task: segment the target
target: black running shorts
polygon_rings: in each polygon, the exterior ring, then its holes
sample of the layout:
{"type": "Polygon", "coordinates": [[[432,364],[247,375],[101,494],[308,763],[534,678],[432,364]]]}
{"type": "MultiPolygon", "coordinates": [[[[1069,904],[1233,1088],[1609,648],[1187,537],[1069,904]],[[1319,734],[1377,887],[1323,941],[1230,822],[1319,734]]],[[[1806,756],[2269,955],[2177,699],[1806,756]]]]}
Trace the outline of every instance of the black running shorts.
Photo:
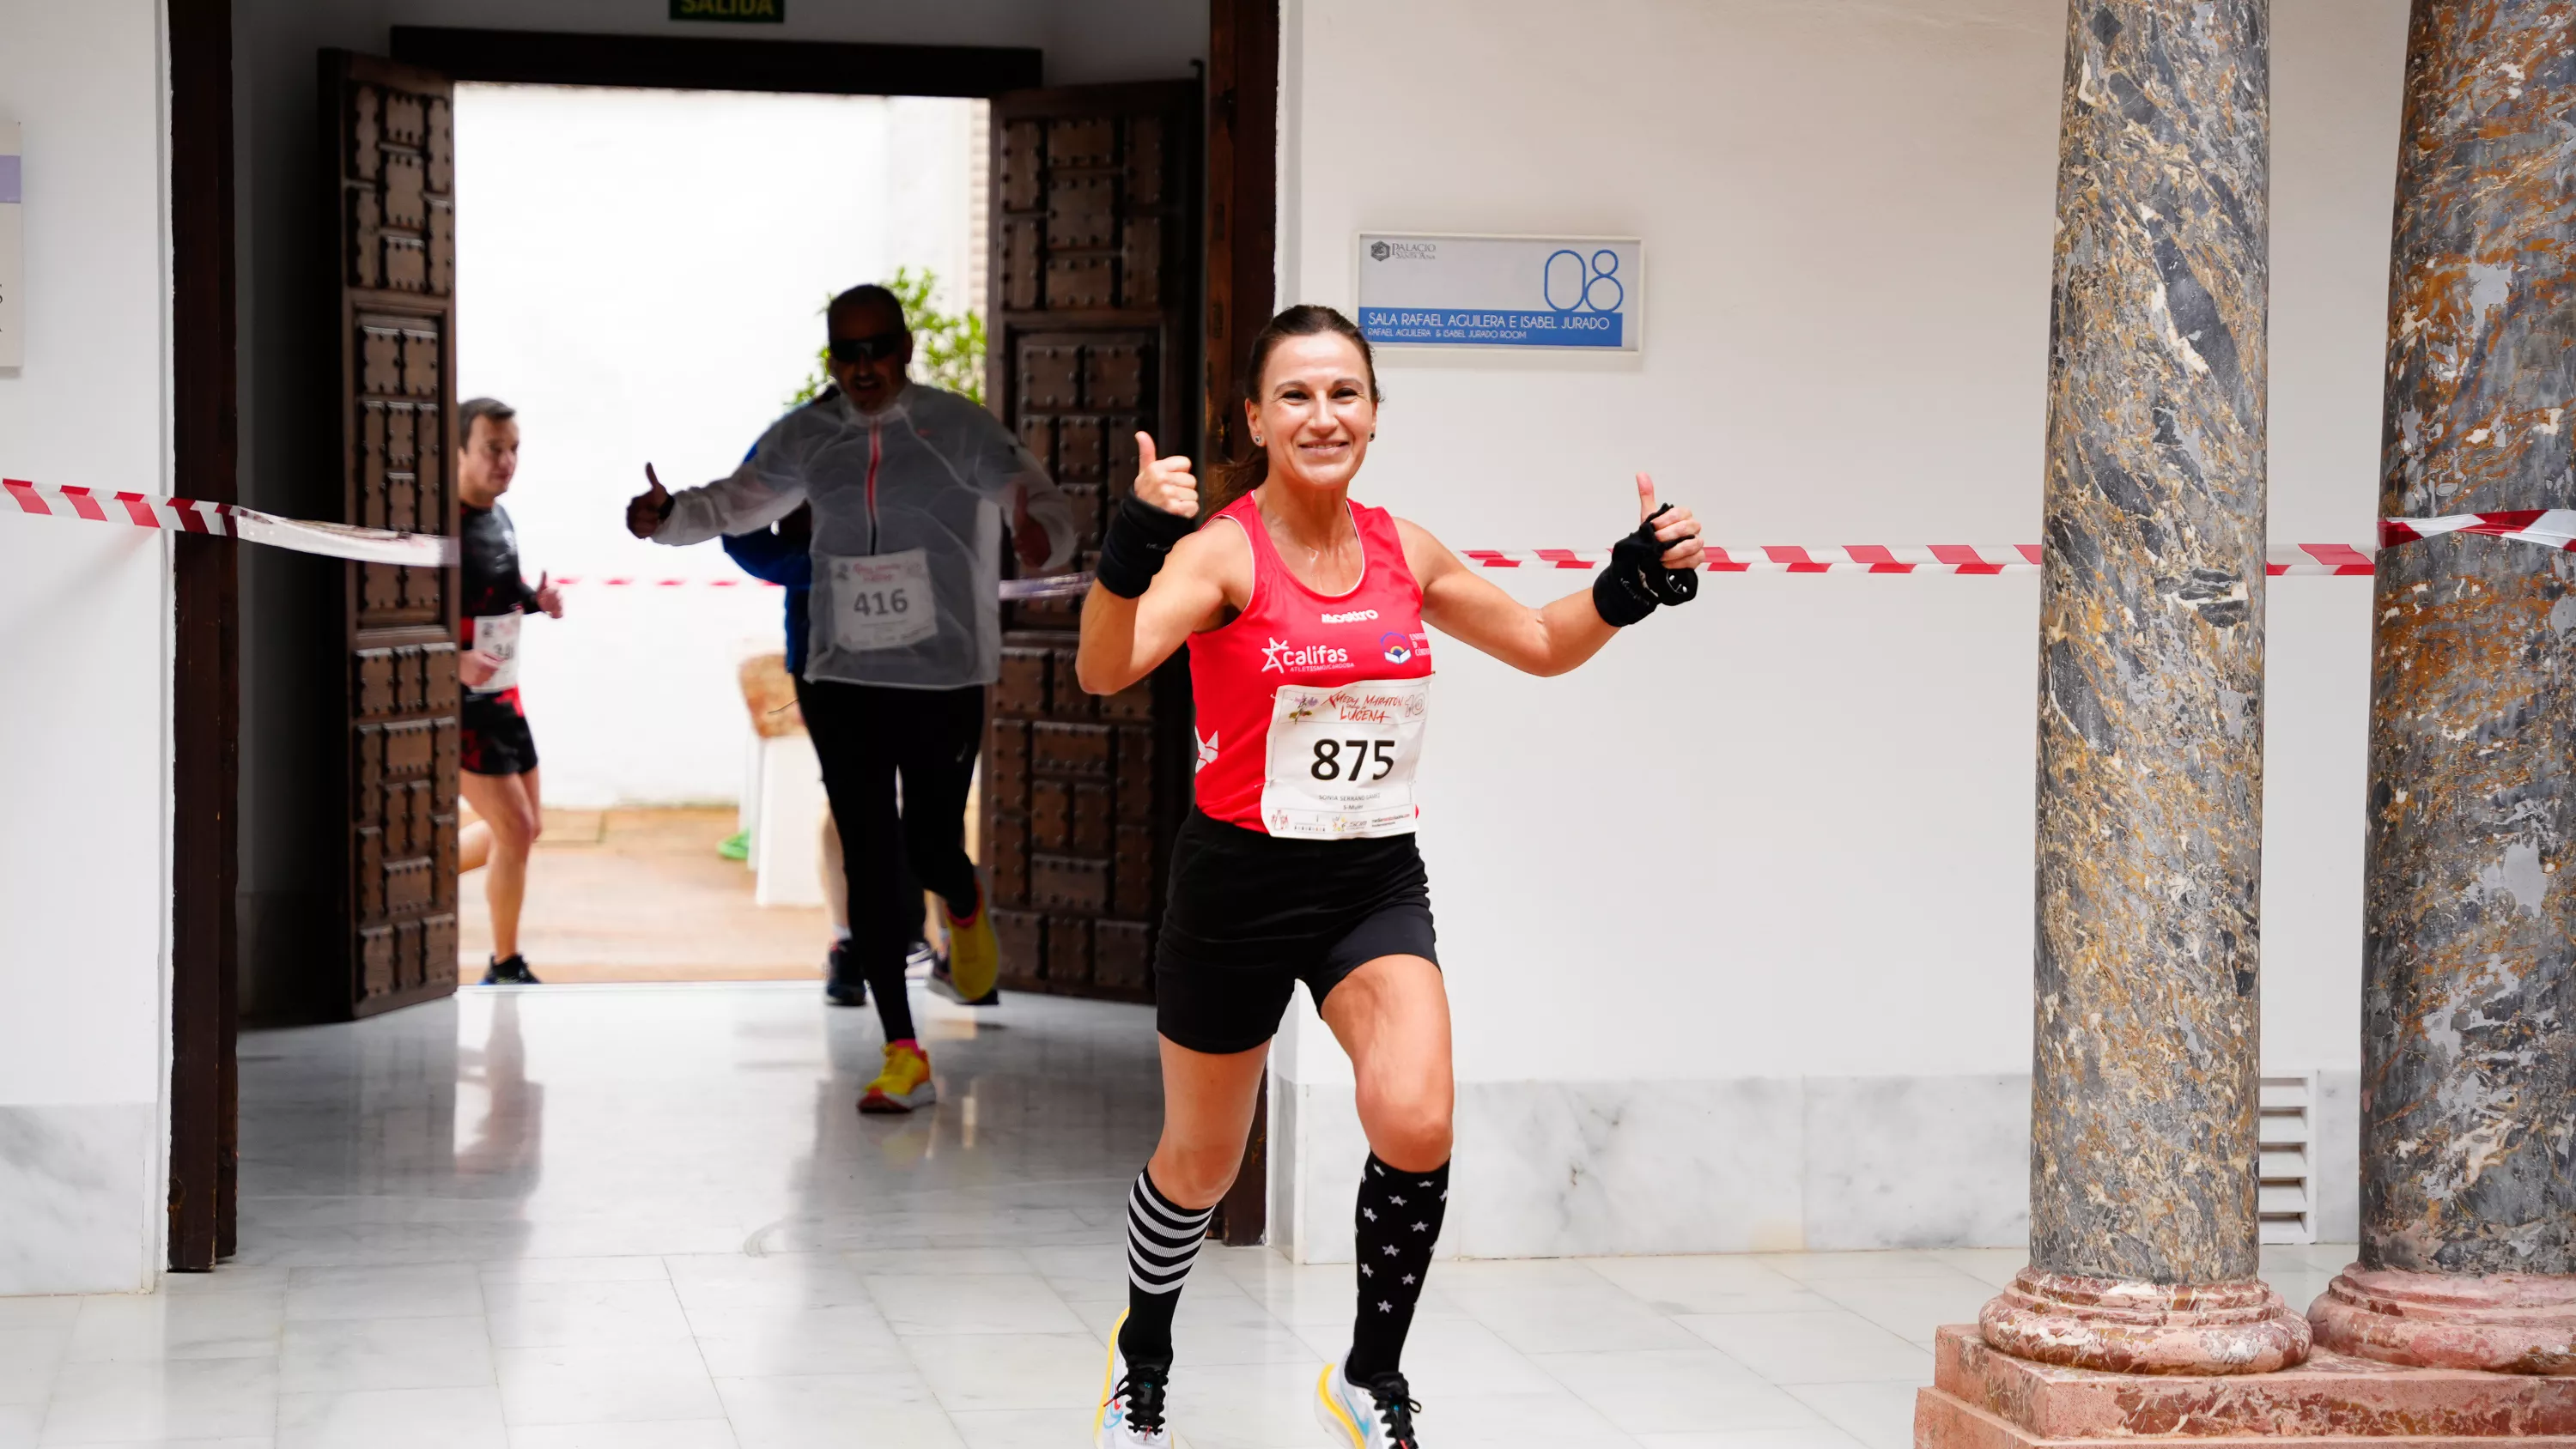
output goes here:
{"type": "Polygon", "coordinates": [[[519,704],[515,689],[492,695],[465,694],[460,709],[460,769],[468,773],[490,776],[520,775],[538,767],[538,757],[531,730],[519,704]]]}
{"type": "Polygon", "coordinates": [[[1414,835],[1339,841],[1282,838],[1221,823],[1194,809],[1175,840],[1167,909],[1154,963],[1159,1033],[1184,1048],[1218,1055],[1250,1050],[1272,1039],[1300,979],[1318,1004],[1351,972],[1379,956],[1412,955],[1438,962],[1425,870],[1414,835]]]}

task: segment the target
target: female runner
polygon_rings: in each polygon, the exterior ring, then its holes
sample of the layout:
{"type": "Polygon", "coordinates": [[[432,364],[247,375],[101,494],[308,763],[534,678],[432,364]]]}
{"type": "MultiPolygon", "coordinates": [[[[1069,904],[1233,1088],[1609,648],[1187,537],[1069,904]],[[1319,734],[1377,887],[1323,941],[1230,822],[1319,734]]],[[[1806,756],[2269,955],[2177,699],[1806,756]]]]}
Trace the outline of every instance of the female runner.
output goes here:
{"type": "Polygon", "coordinates": [[[1140,433],[1140,475],[1109,527],[1082,621],[1078,674],[1085,690],[1112,694],[1145,677],[1185,643],[1190,647],[1199,759],[1194,810],[1179,835],[1155,969],[1167,1120],[1156,1152],[1133,1186],[1129,1207],[1130,1304],[1114,1334],[1094,1438],[1099,1449],[1163,1449],[1177,1294],[1242,1155],[1271,1040],[1299,979],[1354,1062],[1359,1117],[1371,1148],[1357,1198],[1358,1306],[1352,1350],[1318,1379],[1318,1419],[1345,1449],[1415,1449],[1414,1404],[1398,1360],[1444,1215],[1452,1137],[1452,1043],[1412,799],[1432,673],[1427,625],[1534,675],[1558,675],[1590,659],[1621,627],[1694,593],[1701,529],[1687,508],[1657,508],[1650,479],[1637,477],[1642,521],[1590,588],[1533,610],[1479,576],[1425,530],[1349,498],[1378,421],[1372,350],[1355,325],[1331,308],[1300,305],[1277,315],[1254,341],[1245,405],[1255,455],[1224,480],[1241,493],[1198,529],[1199,492],[1186,457],[1160,458],[1140,433]]]}

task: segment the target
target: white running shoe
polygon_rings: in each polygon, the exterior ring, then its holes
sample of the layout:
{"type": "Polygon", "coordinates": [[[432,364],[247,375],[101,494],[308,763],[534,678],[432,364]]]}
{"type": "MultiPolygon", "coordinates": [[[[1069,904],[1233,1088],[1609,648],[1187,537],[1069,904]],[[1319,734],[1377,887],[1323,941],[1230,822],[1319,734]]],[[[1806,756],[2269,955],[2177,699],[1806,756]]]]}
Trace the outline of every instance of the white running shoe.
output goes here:
{"type": "Polygon", "coordinates": [[[1165,1398],[1169,1366],[1148,1364],[1131,1371],[1119,1347],[1119,1336],[1127,1317],[1123,1310],[1111,1333],[1108,1360],[1095,1426],[1095,1449],[1171,1449],[1174,1440],[1165,1422],[1165,1398]]]}
{"type": "Polygon", "coordinates": [[[1335,1444],[1346,1449],[1420,1449],[1412,1416],[1421,1406],[1411,1399],[1409,1386],[1401,1372],[1384,1375],[1366,1386],[1351,1382],[1339,1361],[1325,1364],[1317,1382],[1316,1416],[1335,1444]]]}

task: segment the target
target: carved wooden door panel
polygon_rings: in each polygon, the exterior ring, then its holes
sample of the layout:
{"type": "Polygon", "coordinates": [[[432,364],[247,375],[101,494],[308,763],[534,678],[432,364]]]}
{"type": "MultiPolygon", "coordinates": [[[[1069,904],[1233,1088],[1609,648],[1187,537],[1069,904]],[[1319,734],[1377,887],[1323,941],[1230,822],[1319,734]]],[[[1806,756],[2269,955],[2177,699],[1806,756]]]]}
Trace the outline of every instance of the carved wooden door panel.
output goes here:
{"type": "MultiPolygon", "coordinates": [[[[1191,82],[1020,91],[997,99],[992,114],[991,336],[987,398],[1075,500],[1087,558],[1096,548],[1104,514],[1134,481],[1137,430],[1151,431],[1163,451],[1196,453],[1200,88],[1191,82]]],[[[982,838],[1003,952],[1003,983],[1013,989],[1145,1000],[1172,839],[1188,807],[1192,758],[1185,660],[1120,696],[1094,700],[1073,675],[1079,600],[1010,605],[984,757],[982,838]]]]}
{"type": "MultiPolygon", "coordinates": [[[[345,522],[454,535],[459,521],[446,452],[454,413],[454,237],[451,85],[442,75],[346,52],[323,52],[320,75],[331,255],[335,269],[333,412],[339,427],[345,522]]],[[[348,1012],[357,1017],[453,992],[457,975],[456,880],[458,713],[456,572],[354,562],[341,565],[344,841],[340,878],[348,1012]]]]}

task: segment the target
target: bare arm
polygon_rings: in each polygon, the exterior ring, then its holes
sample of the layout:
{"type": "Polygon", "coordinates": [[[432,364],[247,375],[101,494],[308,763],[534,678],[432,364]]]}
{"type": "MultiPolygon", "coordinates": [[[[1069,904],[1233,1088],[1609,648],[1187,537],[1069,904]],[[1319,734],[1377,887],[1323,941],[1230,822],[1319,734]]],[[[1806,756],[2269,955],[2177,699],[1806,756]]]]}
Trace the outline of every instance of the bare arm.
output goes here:
{"type": "MultiPolygon", "coordinates": [[[[1239,528],[1228,527],[1189,534],[1176,540],[1143,594],[1130,600],[1095,582],[1085,599],[1076,669],[1081,686],[1092,694],[1114,694],[1152,673],[1195,632],[1217,626],[1225,604],[1249,601],[1253,567],[1251,551],[1239,528]]],[[[1149,435],[1138,433],[1140,471],[1131,489],[1135,500],[1180,521],[1196,517],[1199,491],[1187,457],[1158,458],[1149,435]]],[[[1112,532],[1128,525],[1113,521],[1112,532]]]]}
{"type": "Polygon", "coordinates": [[[1174,545],[1166,562],[1143,597],[1126,600],[1095,583],[1085,598],[1076,671],[1083,689],[1094,694],[1115,694],[1151,674],[1195,633],[1217,626],[1229,597],[1249,599],[1251,555],[1238,529],[1228,526],[1194,534],[1174,545]]]}
{"type": "MultiPolygon", "coordinates": [[[[1418,525],[1398,520],[1407,561],[1422,589],[1425,623],[1527,673],[1548,677],[1568,672],[1589,660],[1619,631],[1602,618],[1588,587],[1535,609],[1521,603],[1457,558],[1444,544],[1418,525]]],[[[1672,569],[1696,569],[1705,557],[1698,524],[1688,509],[1675,507],[1658,519],[1657,538],[1667,546],[1661,562],[1672,569]]],[[[1653,515],[1656,506],[1651,479],[1639,474],[1641,517],[1653,515]]]]}
{"type": "Polygon", "coordinates": [[[1425,624],[1527,673],[1548,677],[1563,673],[1590,659],[1618,632],[1601,618],[1587,588],[1537,608],[1526,606],[1464,564],[1445,545],[1417,525],[1398,520],[1408,562],[1421,586],[1425,624]]]}

